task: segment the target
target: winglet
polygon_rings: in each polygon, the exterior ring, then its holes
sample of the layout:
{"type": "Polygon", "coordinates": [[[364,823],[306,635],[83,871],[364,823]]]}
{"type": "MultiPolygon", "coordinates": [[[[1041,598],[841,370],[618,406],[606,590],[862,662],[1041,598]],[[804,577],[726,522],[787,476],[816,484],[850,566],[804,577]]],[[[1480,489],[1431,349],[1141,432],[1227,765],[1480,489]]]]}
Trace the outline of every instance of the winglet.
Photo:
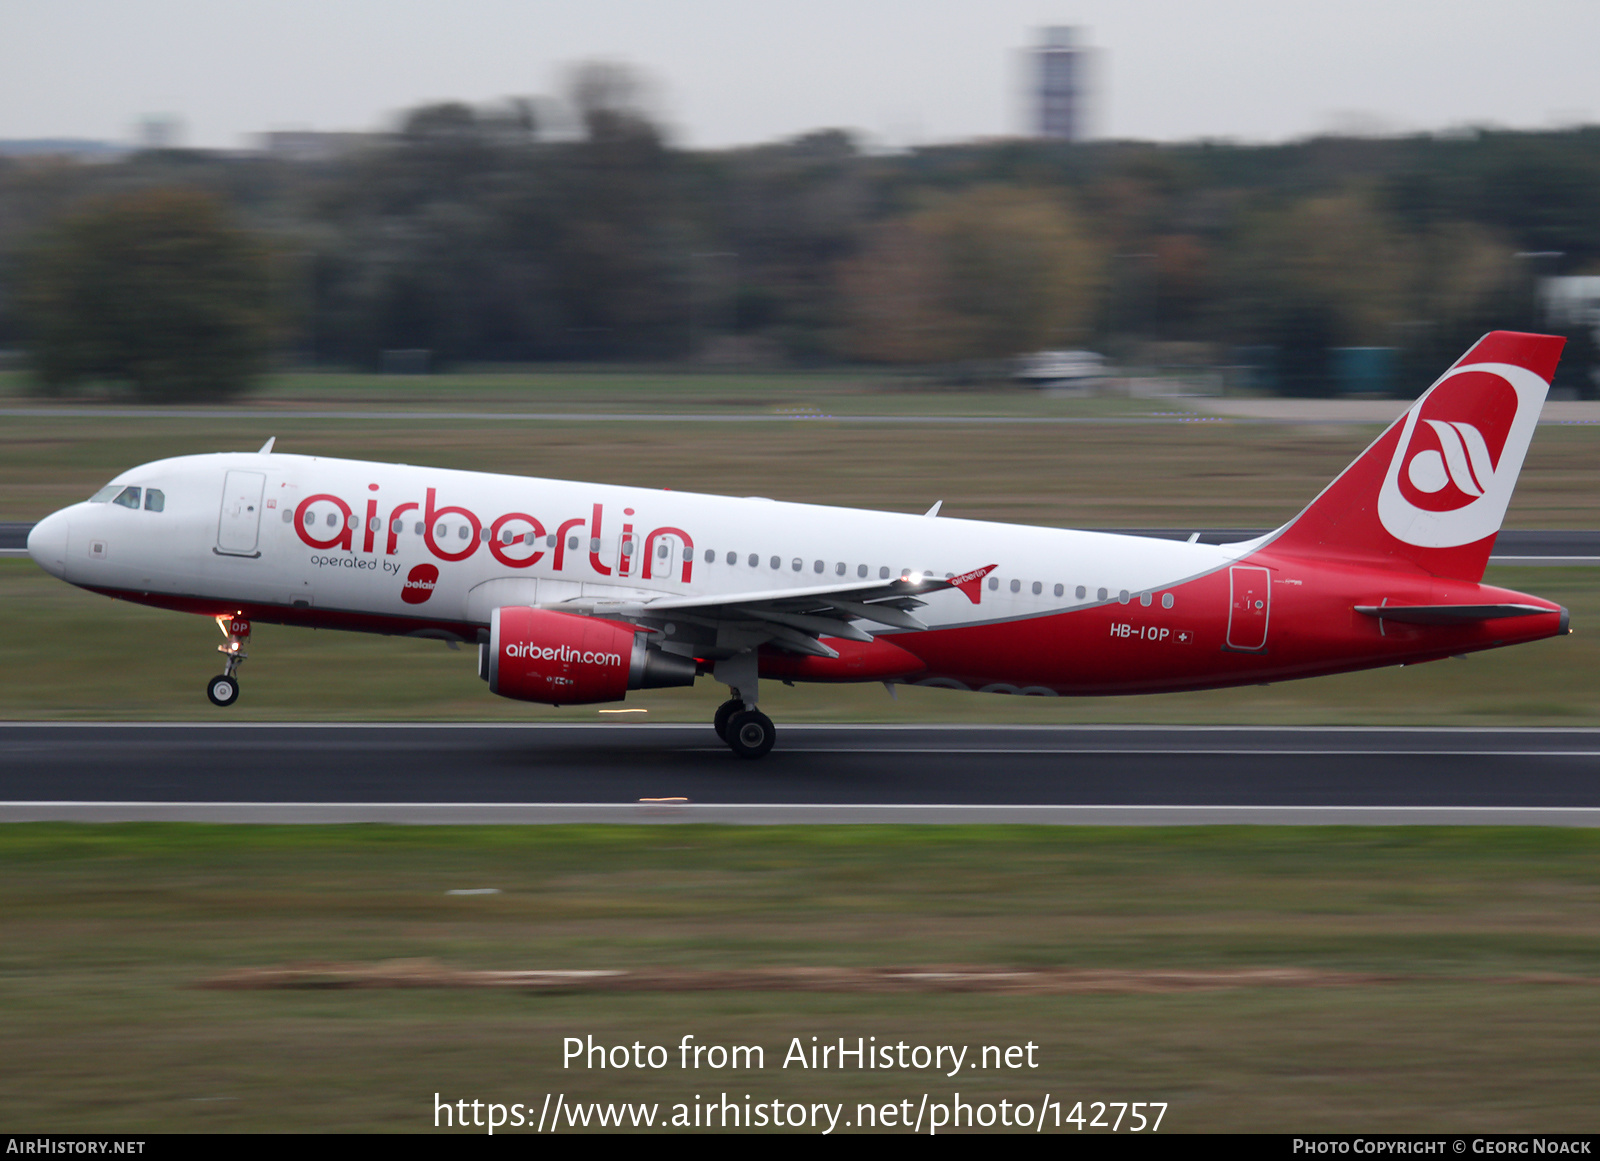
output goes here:
{"type": "Polygon", "coordinates": [[[960,590],[974,605],[981,601],[982,581],[996,568],[998,564],[990,564],[979,569],[968,572],[952,578],[948,582],[950,586],[960,590]]]}
{"type": "Polygon", "coordinates": [[[942,504],[942,500],[935,502],[929,510],[925,514],[926,517],[938,517],[942,504]]]}
{"type": "Polygon", "coordinates": [[[264,455],[272,452],[275,441],[275,436],[269,438],[261,448],[258,453],[264,455]]]}

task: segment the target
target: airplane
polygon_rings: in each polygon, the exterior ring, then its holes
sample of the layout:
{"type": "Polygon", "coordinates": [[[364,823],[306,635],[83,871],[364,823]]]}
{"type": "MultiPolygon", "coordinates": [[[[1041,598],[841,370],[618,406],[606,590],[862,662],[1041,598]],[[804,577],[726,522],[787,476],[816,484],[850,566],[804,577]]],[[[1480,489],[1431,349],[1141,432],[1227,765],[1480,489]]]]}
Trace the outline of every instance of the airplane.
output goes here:
{"type": "Polygon", "coordinates": [[[206,685],[215,706],[233,705],[253,621],[477,643],[479,675],[501,697],[560,706],[620,701],[632,690],[691,685],[706,673],[730,690],[712,724],[736,756],[759,759],[774,746],[775,726],[759,708],[760,680],[900,683],[1025,696],[1109,695],[1207,689],[1425,662],[1569,633],[1569,611],[1547,600],[1480,583],[1565,341],[1559,337],[1496,331],[1483,337],[1296,517],[1266,536],[1225,545],[945,518],[938,504],[920,515],[276,453],[272,439],[256,453],[191,454],[126,470],[89,498],[39,521],[27,539],[29,555],[56,578],[109,597],[215,618],[224,635],[224,670],[206,685]]]}

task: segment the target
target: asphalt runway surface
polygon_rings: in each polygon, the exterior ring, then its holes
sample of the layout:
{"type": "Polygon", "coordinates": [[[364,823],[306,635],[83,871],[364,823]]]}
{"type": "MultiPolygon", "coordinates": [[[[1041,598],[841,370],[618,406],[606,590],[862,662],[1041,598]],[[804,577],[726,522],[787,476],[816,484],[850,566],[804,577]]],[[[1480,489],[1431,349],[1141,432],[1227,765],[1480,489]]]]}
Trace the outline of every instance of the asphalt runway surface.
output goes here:
{"type": "Polygon", "coordinates": [[[369,724],[359,725],[0,723],[0,821],[153,819],[283,822],[551,822],[562,821],[1206,823],[1227,822],[1511,823],[1600,826],[1600,730],[1491,730],[1343,728],[779,726],[778,748],[759,762],[738,760],[706,726],[628,725],[369,724]]]}

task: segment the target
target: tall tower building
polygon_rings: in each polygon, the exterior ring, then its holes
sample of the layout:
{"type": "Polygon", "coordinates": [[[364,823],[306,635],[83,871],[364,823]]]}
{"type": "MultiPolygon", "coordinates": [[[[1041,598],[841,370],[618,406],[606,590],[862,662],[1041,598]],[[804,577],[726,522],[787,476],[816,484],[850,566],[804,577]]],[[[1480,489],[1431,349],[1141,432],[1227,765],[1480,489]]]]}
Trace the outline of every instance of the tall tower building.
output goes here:
{"type": "Polygon", "coordinates": [[[1083,91],[1086,52],[1077,46],[1077,29],[1057,25],[1043,29],[1042,43],[1034,50],[1035,65],[1034,86],[1036,136],[1065,141],[1079,141],[1085,136],[1083,91]]]}

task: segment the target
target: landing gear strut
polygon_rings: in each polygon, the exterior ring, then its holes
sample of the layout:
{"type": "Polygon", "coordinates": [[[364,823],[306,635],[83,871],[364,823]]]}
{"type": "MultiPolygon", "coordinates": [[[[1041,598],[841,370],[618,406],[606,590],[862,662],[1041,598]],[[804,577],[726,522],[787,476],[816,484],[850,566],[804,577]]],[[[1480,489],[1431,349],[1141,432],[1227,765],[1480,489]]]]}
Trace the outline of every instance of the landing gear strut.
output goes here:
{"type": "Polygon", "coordinates": [[[224,671],[207,682],[207,698],[218,707],[228,707],[238,699],[240,688],[236,675],[239,666],[249,656],[242,651],[251,634],[251,622],[242,615],[221,615],[215,618],[219,628],[227,638],[227,642],[217,648],[225,657],[224,671]]]}

